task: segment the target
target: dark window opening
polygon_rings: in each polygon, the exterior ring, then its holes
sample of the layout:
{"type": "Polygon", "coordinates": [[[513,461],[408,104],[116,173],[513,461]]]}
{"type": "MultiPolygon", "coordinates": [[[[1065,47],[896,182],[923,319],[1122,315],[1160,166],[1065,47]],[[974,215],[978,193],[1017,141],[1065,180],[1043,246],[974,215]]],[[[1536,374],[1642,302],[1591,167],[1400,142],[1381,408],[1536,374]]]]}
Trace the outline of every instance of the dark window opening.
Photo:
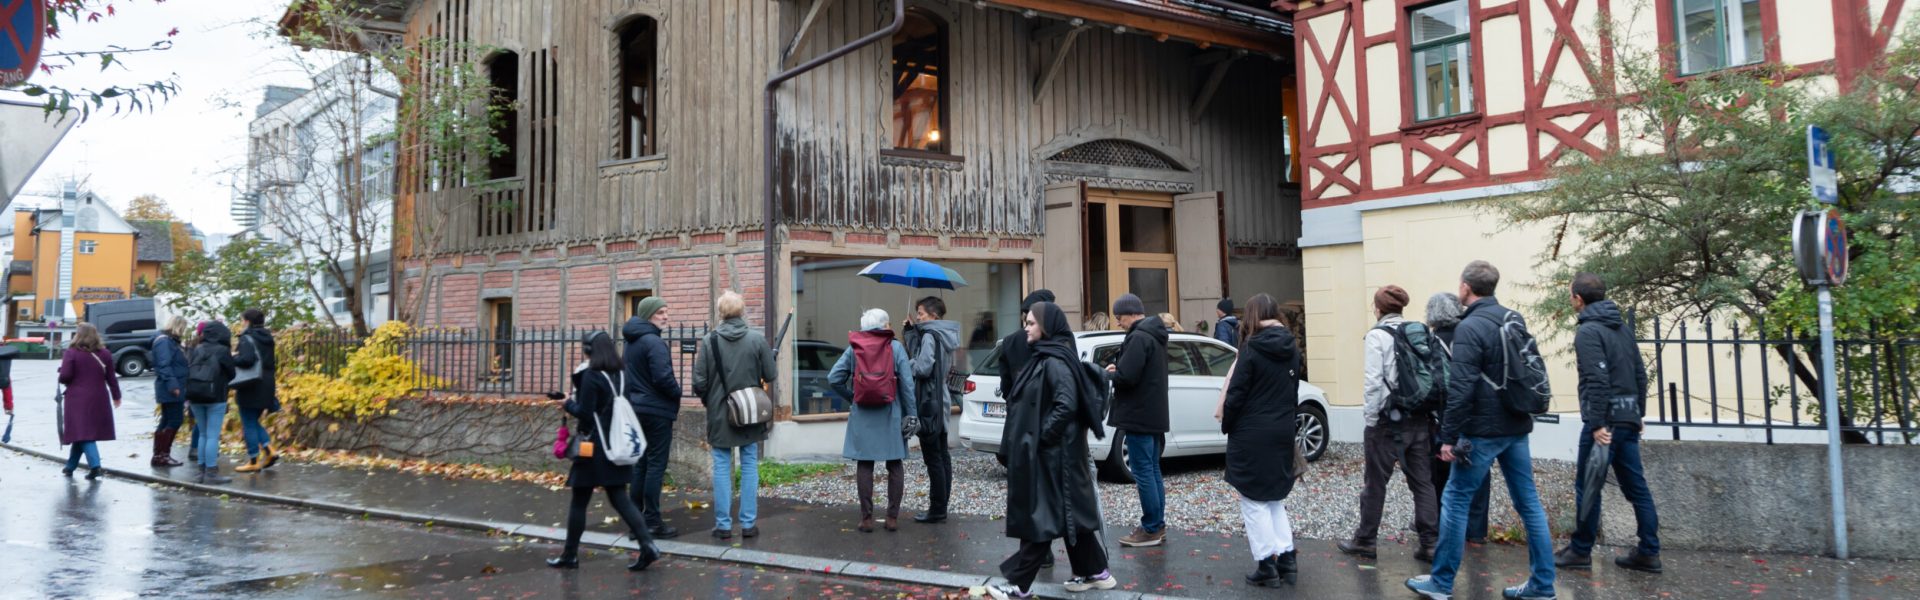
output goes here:
{"type": "Polygon", "coordinates": [[[489,109],[495,113],[493,121],[493,137],[505,146],[505,152],[488,158],[488,179],[500,179],[511,178],[517,174],[517,140],[519,84],[519,56],[513,52],[503,52],[488,60],[487,67],[489,81],[493,94],[489,109]]]}
{"type": "Polygon", "coordinates": [[[656,152],[655,118],[657,113],[657,22],[650,17],[637,17],[619,30],[620,65],[619,86],[621,93],[621,140],[618,158],[631,159],[652,155],[656,152]]]}
{"type": "Polygon", "coordinates": [[[489,300],[486,305],[490,332],[494,342],[490,354],[490,361],[487,371],[492,377],[503,381],[511,379],[513,373],[514,319],[513,302],[509,299],[489,300]]]}
{"type": "Polygon", "coordinates": [[[893,63],[892,96],[893,103],[892,126],[892,144],[894,148],[949,153],[951,133],[948,112],[950,83],[948,29],[944,22],[919,10],[913,10],[908,13],[901,30],[893,36],[892,59],[893,63]]]}

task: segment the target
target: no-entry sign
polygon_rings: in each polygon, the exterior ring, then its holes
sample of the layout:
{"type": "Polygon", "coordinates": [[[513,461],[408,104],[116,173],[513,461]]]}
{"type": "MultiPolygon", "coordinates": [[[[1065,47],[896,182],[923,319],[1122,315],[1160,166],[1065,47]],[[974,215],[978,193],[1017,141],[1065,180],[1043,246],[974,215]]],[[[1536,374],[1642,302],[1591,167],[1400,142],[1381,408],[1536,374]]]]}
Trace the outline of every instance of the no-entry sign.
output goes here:
{"type": "Polygon", "coordinates": [[[0,0],[0,86],[12,85],[26,80],[38,66],[43,46],[46,23],[46,0],[0,0]]]}

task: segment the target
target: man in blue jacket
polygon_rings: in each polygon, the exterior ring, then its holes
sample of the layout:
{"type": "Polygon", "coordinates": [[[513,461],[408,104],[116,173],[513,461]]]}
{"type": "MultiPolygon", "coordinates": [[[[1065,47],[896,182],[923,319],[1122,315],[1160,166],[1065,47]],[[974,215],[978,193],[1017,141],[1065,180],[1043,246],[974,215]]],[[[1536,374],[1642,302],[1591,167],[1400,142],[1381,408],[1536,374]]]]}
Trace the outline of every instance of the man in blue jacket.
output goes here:
{"type": "Polygon", "coordinates": [[[660,510],[663,479],[668,466],[674,425],[679,411],[682,389],[672,369],[670,351],[660,334],[669,321],[669,310],[665,301],[657,297],[642,299],[638,309],[621,330],[627,344],[623,354],[627,379],[626,392],[638,418],[647,444],[646,450],[636,467],[630,493],[632,500],[642,511],[646,525],[655,539],[676,538],[678,531],[664,523],[660,510]]]}
{"type": "Polygon", "coordinates": [[[1456,464],[1443,493],[1439,539],[1430,574],[1409,579],[1405,586],[1429,600],[1450,600],[1464,549],[1467,509],[1494,461],[1499,462],[1514,506],[1525,526],[1532,574],[1525,583],[1502,590],[1504,598],[1530,600],[1554,598],[1555,565],[1548,521],[1534,482],[1528,436],[1533,428],[1532,415],[1508,409],[1493,381],[1503,381],[1508,364],[1502,341],[1502,325],[1513,311],[1501,306],[1494,296],[1500,273],[1487,261],[1473,261],[1462,272],[1459,295],[1467,310],[1454,334],[1452,361],[1449,371],[1447,404],[1440,434],[1442,460],[1456,464]]]}
{"type": "MultiPolygon", "coordinates": [[[[1659,557],[1658,520],[1652,496],[1644,476],[1639,447],[1647,385],[1646,369],[1631,329],[1626,326],[1616,302],[1606,299],[1606,288],[1600,277],[1591,273],[1579,273],[1571,283],[1571,301],[1579,316],[1574,343],[1579,377],[1579,396],[1583,426],[1576,465],[1585,465],[1595,444],[1613,446],[1611,462],[1622,493],[1635,509],[1639,543],[1632,554],[1615,557],[1616,566],[1655,574],[1663,571],[1659,557]]],[[[1597,505],[1576,526],[1569,545],[1556,554],[1556,566],[1563,568],[1591,569],[1591,554],[1600,521],[1600,511],[1597,505]]],[[[1584,481],[1576,479],[1575,499],[1584,497],[1584,481]]]]}

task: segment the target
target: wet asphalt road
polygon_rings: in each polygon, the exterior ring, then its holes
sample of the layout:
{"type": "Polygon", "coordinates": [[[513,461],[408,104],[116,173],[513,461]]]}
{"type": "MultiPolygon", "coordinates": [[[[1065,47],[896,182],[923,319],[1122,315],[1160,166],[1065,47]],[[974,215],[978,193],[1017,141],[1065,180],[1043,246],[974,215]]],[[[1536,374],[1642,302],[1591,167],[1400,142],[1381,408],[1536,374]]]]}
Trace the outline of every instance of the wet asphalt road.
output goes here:
{"type": "Polygon", "coordinates": [[[62,477],[56,464],[8,451],[0,451],[0,578],[0,599],[64,598],[101,599],[144,597],[181,598],[811,598],[934,597],[959,590],[916,587],[683,558],[667,558],[645,573],[626,572],[627,552],[584,552],[580,571],[555,571],[541,561],[560,552],[558,546],[378,520],[366,520],[210,496],[108,478],[98,481],[62,477]]]}

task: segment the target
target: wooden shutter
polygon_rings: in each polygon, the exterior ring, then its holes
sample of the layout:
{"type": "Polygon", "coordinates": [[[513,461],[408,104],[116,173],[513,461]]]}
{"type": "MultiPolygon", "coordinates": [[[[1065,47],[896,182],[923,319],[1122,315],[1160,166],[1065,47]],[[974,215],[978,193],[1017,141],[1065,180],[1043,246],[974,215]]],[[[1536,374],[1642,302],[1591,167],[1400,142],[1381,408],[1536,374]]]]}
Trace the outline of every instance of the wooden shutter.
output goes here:
{"type": "Polygon", "coordinates": [[[1225,292],[1226,245],[1223,230],[1223,196],[1219,191],[1175,196],[1174,221],[1176,228],[1176,260],[1179,298],[1176,305],[1176,316],[1185,324],[1200,320],[1212,320],[1214,307],[1225,292]]]}
{"type": "Polygon", "coordinates": [[[1084,281],[1087,270],[1085,265],[1084,204],[1084,184],[1079,182],[1048,184],[1043,193],[1045,227],[1039,273],[1035,277],[1034,289],[1045,288],[1051,290],[1070,322],[1076,326],[1083,320],[1085,298],[1084,281]]]}

